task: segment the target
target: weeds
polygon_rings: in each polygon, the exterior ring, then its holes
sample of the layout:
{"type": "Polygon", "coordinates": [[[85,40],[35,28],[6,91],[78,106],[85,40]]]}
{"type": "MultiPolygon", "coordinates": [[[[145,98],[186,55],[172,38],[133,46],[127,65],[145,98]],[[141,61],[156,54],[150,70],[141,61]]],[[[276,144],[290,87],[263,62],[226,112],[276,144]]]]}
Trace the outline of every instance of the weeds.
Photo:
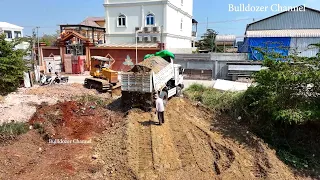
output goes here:
{"type": "Polygon", "coordinates": [[[23,134],[27,132],[28,132],[28,127],[25,123],[19,122],[12,122],[8,123],[4,123],[4,124],[0,126],[0,134],[5,135],[13,135],[15,136],[23,134]]]}
{"type": "Polygon", "coordinates": [[[231,110],[235,102],[237,102],[237,98],[243,93],[229,92],[223,92],[212,88],[208,88],[202,85],[196,84],[192,84],[187,90],[186,88],[185,94],[189,99],[203,103],[206,106],[212,110],[216,112],[223,112],[231,110]]]}
{"type": "Polygon", "coordinates": [[[102,107],[106,105],[108,103],[105,101],[106,100],[102,98],[97,96],[91,95],[82,95],[84,96],[79,96],[73,97],[73,99],[81,103],[85,103],[83,104],[90,103],[94,103],[98,106],[101,106],[102,107]]]}

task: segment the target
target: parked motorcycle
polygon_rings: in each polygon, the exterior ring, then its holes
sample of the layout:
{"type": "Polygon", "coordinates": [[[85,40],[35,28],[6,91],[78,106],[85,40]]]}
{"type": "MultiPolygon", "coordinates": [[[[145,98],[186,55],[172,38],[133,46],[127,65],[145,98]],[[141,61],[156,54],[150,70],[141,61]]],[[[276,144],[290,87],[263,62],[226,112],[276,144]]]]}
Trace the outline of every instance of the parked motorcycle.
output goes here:
{"type": "Polygon", "coordinates": [[[62,83],[67,83],[69,78],[68,76],[63,77],[65,76],[59,76],[59,75],[56,71],[55,73],[56,77],[55,78],[53,82],[53,83],[57,84],[62,83]]]}
{"type": "Polygon", "coordinates": [[[51,85],[52,84],[54,79],[50,76],[46,76],[45,74],[41,74],[40,77],[40,85],[42,86],[47,85],[51,85]]]}

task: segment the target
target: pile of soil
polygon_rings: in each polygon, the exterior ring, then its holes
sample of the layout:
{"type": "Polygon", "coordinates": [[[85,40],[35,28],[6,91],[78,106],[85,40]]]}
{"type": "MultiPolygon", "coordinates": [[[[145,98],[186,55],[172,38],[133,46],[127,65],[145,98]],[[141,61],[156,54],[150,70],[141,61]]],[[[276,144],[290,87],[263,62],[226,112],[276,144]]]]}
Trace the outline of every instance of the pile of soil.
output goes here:
{"type": "Polygon", "coordinates": [[[76,139],[87,140],[91,138],[94,134],[98,134],[104,131],[106,128],[112,124],[111,117],[108,113],[104,112],[104,109],[97,108],[96,104],[93,103],[85,104],[73,101],[66,101],[68,102],[59,103],[55,105],[51,106],[39,106],[34,116],[30,119],[29,124],[36,126],[41,126],[38,128],[43,128],[46,137],[53,139],[67,139],[71,140],[76,139]]]}
{"type": "Polygon", "coordinates": [[[27,133],[18,137],[14,143],[0,147],[0,175],[0,179],[64,179],[68,178],[75,179],[95,179],[102,166],[93,150],[97,143],[97,138],[105,131],[112,131],[119,120],[118,115],[92,103],[83,103],[71,101],[50,105],[43,104],[38,107],[36,112],[29,122],[34,128],[27,133]],[[57,139],[65,141],[56,141],[52,141],[57,139]]]}

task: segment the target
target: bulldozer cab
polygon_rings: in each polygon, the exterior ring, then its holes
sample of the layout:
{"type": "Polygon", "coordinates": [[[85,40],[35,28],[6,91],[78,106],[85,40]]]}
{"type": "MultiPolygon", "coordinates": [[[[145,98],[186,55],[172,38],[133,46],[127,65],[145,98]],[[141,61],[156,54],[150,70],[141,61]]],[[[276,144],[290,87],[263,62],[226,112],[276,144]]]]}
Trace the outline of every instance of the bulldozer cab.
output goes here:
{"type": "Polygon", "coordinates": [[[111,61],[113,61],[109,58],[104,57],[100,56],[92,56],[91,63],[92,67],[101,69],[104,68],[110,68],[111,64],[111,61]]]}
{"type": "Polygon", "coordinates": [[[99,77],[100,76],[102,71],[104,70],[102,69],[111,69],[112,61],[110,58],[108,58],[100,56],[92,56],[91,59],[91,68],[90,75],[95,77],[99,77]]]}

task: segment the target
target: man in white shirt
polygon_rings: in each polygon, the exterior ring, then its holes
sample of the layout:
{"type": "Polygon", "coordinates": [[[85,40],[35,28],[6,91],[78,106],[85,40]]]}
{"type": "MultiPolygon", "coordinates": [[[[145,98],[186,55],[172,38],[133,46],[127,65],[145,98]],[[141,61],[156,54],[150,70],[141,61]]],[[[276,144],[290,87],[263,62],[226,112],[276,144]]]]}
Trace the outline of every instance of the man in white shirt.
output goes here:
{"type": "Polygon", "coordinates": [[[48,67],[50,75],[51,74],[53,69],[53,68],[50,62],[49,61],[48,67]]]}
{"type": "Polygon", "coordinates": [[[159,124],[162,125],[160,124],[164,123],[164,103],[162,99],[160,98],[159,98],[158,94],[155,95],[156,101],[156,112],[158,116],[159,124]]]}

